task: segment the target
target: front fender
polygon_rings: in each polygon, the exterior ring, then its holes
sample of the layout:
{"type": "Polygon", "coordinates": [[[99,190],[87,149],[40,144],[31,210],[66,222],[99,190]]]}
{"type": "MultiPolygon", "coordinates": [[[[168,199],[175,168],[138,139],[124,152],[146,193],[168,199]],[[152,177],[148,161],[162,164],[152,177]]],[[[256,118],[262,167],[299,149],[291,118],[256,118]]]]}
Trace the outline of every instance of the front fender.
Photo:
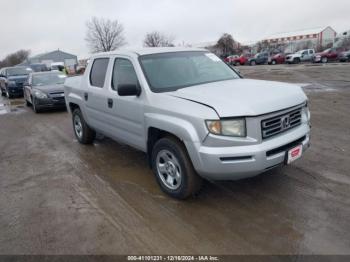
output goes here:
{"type": "Polygon", "coordinates": [[[181,140],[185,142],[200,142],[200,139],[198,133],[195,128],[193,124],[186,120],[176,117],[172,116],[153,113],[148,113],[145,115],[146,129],[147,131],[151,127],[157,128],[163,130],[172,134],[176,136],[181,140]]]}
{"type": "Polygon", "coordinates": [[[177,117],[166,115],[150,113],[145,115],[146,125],[147,130],[151,127],[157,128],[170,133],[174,135],[180,139],[184,144],[186,148],[192,163],[195,169],[200,170],[201,162],[198,151],[202,141],[207,134],[203,129],[203,134],[199,134],[196,129],[194,125],[190,122],[186,120],[177,117]]]}

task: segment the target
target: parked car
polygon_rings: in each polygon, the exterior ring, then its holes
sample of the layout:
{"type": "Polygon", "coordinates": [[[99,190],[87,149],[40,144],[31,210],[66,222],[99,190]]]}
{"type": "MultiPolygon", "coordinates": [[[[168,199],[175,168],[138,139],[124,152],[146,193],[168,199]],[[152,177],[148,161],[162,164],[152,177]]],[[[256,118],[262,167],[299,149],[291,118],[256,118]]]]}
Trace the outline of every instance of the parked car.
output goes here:
{"type": "Polygon", "coordinates": [[[259,65],[268,63],[269,54],[265,52],[261,52],[263,53],[258,53],[253,57],[248,60],[249,65],[259,65]]]}
{"type": "Polygon", "coordinates": [[[24,85],[24,96],[27,106],[31,106],[36,114],[44,109],[59,108],[65,108],[66,106],[64,93],[64,89],[63,85],[66,78],[66,75],[61,72],[55,71],[50,72],[43,72],[31,73],[28,78],[24,85]]]}
{"type": "Polygon", "coordinates": [[[342,62],[350,62],[350,50],[340,53],[339,57],[339,61],[342,62]]]}
{"type": "Polygon", "coordinates": [[[281,64],[285,63],[285,55],[282,53],[277,53],[279,54],[275,54],[269,57],[268,64],[272,64],[273,65],[277,64],[281,64]]]}
{"type": "Polygon", "coordinates": [[[237,55],[229,55],[231,56],[227,56],[224,60],[225,62],[231,65],[235,64],[234,63],[234,60],[240,56],[237,55]]]}
{"type": "Polygon", "coordinates": [[[313,62],[318,63],[323,62],[321,63],[326,63],[329,61],[334,61],[338,59],[339,53],[336,48],[330,48],[318,53],[316,53],[314,57],[313,62]]]}
{"type": "Polygon", "coordinates": [[[306,49],[295,52],[297,53],[287,55],[285,59],[287,63],[292,64],[297,64],[301,62],[312,61],[315,54],[315,53],[314,49],[306,49]]]}
{"type": "Polygon", "coordinates": [[[117,51],[93,55],[83,76],[67,78],[65,85],[66,102],[72,117],[73,128],[77,140],[83,144],[92,144],[97,132],[143,151],[147,153],[149,163],[162,190],[173,197],[183,199],[195,193],[200,189],[202,178],[214,180],[234,180],[254,176],[281,165],[291,163],[302,156],[309,145],[310,117],[306,96],[300,86],[290,84],[268,81],[244,79],[218,57],[204,49],[180,48],[150,48],[134,51],[117,51]]]}
{"type": "Polygon", "coordinates": [[[34,72],[44,72],[49,71],[49,69],[46,64],[38,63],[34,64],[30,64],[29,66],[33,71],[34,72]]]}
{"type": "Polygon", "coordinates": [[[244,65],[248,63],[249,58],[253,57],[252,56],[251,54],[242,54],[242,55],[234,59],[233,60],[233,64],[236,65],[244,65]]]}
{"type": "Polygon", "coordinates": [[[26,67],[9,67],[5,68],[0,69],[0,85],[1,93],[4,97],[5,94],[9,99],[15,97],[19,97],[23,96],[23,84],[28,76],[32,71],[30,68],[26,67]]]}

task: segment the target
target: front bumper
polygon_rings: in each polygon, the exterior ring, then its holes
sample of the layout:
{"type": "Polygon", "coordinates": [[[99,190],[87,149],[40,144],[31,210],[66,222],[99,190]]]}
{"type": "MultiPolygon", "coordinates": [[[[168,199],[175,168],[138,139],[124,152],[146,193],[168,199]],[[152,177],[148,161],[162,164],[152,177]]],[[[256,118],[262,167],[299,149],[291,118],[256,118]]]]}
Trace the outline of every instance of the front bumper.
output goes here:
{"type": "Polygon", "coordinates": [[[320,56],[316,56],[313,58],[313,62],[318,63],[322,61],[322,57],[320,56]]]}
{"type": "Polygon", "coordinates": [[[293,147],[302,144],[304,153],[309,146],[310,138],[310,128],[308,124],[304,124],[296,128],[286,132],[276,137],[266,140],[259,144],[243,146],[227,147],[208,147],[200,146],[194,156],[190,151],[192,161],[197,172],[203,177],[212,180],[236,180],[257,175],[280,165],[284,164],[287,151],[293,147]]]}
{"type": "Polygon", "coordinates": [[[19,96],[19,97],[23,96],[23,87],[15,87],[11,86],[13,87],[7,87],[7,89],[8,93],[12,96],[17,96],[15,97],[19,96]]]}
{"type": "Polygon", "coordinates": [[[36,98],[36,107],[39,109],[59,108],[65,108],[66,106],[66,104],[65,99],[58,99],[50,98],[40,99],[36,98]]]}

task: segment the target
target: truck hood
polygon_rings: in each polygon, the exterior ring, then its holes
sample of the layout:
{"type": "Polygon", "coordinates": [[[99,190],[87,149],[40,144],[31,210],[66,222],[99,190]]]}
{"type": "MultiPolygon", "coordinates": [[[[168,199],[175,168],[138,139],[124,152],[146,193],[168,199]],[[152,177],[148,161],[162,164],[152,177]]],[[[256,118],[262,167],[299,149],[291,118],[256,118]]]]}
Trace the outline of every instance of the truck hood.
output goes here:
{"type": "Polygon", "coordinates": [[[302,89],[298,86],[286,83],[268,81],[244,79],[231,80],[193,86],[177,90],[177,91],[166,93],[172,96],[196,102],[213,108],[218,113],[219,117],[254,116],[269,113],[302,104],[307,98],[302,89]]]}
{"type": "Polygon", "coordinates": [[[48,85],[38,86],[33,86],[33,89],[36,89],[41,91],[47,94],[55,92],[64,92],[64,85],[62,84],[56,84],[52,85],[48,85]]]}

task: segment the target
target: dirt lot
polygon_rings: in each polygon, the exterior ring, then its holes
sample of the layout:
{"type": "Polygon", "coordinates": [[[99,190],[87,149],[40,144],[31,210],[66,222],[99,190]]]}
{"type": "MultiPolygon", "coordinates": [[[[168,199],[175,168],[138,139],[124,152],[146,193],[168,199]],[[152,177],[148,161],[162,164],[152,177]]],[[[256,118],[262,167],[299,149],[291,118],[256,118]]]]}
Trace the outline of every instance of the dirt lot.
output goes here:
{"type": "Polygon", "coordinates": [[[265,79],[301,83],[309,96],[312,115],[312,145],[303,158],[291,166],[276,170],[254,178],[236,182],[206,182],[200,196],[186,201],[176,201],[164,195],[160,190],[147,166],[145,155],[126,146],[101,138],[92,146],[79,145],[73,135],[70,117],[66,111],[37,114],[25,106],[23,99],[8,100],[0,97],[0,254],[220,254],[350,254],[350,65],[335,65],[320,66],[296,65],[240,67],[241,73],[248,78],[265,79]]]}

